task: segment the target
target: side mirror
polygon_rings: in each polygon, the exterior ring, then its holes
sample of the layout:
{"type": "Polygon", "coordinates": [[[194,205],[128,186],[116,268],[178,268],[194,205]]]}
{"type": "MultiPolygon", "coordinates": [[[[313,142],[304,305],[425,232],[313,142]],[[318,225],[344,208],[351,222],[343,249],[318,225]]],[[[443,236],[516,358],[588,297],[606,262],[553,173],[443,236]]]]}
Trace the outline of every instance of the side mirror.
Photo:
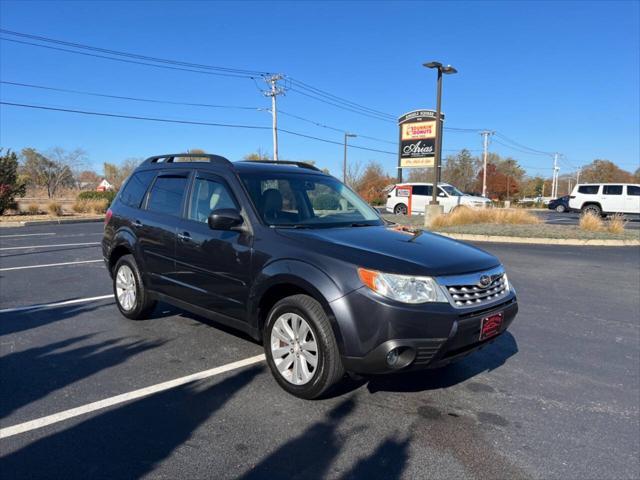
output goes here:
{"type": "Polygon", "coordinates": [[[441,192],[438,194],[438,197],[446,197],[447,195],[445,193],[441,192]]]}
{"type": "Polygon", "coordinates": [[[243,223],[243,219],[237,209],[216,209],[209,215],[208,220],[209,228],[215,230],[230,230],[242,224],[243,223]]]}

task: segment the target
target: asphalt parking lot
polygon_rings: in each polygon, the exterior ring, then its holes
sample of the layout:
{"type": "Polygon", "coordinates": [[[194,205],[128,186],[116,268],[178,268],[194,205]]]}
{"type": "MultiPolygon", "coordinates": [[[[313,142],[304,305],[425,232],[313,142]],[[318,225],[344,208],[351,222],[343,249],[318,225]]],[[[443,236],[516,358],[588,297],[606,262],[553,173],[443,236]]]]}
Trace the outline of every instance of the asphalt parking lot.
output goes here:
{"type": "Polygon", "coordinates": [[[511,330],[486,349],[441,370],[349,381],[330,398],[309,402],[292,397],[279,388],[258,356],[262,347],[238,333],[163,304],[157,308],[153,319],[135,322],[120,316],[111,297],[110,279],[100,258],[101,223],[0,229],[0,478],[27,478],[445,478],[540,478],[611,479],[640,477],[640,249],[487,244],[480,246],[500,257],[519,293],[520,312],[511,330]]]}
{"type": "MultiPolygon", "coordinates": [[[[580,220],[581,212],[567,212],[561,213],[551,210],[540,210],[535,212],[546,224],[563,225],[578,225],[580,220]]],[[[636,230],[640,229],[640,216],[636,215],[626,215],[626,228],[636,230]]]]}

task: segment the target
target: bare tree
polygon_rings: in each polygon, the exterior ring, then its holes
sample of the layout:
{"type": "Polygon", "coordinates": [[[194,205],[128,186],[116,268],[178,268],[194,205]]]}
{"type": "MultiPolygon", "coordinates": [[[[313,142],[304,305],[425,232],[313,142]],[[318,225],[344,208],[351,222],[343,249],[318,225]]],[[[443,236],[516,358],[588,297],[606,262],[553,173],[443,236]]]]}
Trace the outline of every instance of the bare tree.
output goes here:
{"type": "Polygon", "coordinates": [[[73,186],[74,182],[73,176],[72,165],[76,165],[80,158],[84,158],[84,152],[78,150],[71,152],[66,152],[60,148],[52,149],[46,156],[31,148],[24,148],[22,152],[23,165],[22,170],[27,179],[28,183],[46,188],[48,197],[53,198],[60,187],[73,186]]]}
{"type": "Polygon", "coordinates": [[[105,162],[104,165],[104,175],[106,180],[112,184],[114,188],[119,189],[123,183],[141,162],[141,159],[137,158],[128,158],[119,165],[105,162]]]}
{"type": "Polygon", "coordinates": [[[362,180],[363,174],[363,167],[361,161],[353,161],[348,164],[346,175],[346,184],[353,189],[357,190],[362,180]]]}

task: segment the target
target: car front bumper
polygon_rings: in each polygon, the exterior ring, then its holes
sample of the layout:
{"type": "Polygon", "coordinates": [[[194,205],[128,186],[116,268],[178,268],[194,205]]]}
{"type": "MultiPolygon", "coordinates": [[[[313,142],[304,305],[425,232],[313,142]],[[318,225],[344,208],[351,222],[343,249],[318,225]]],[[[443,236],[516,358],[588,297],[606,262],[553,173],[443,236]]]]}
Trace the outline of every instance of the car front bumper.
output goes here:
{"type": "Polygon", "coordinates": [[[517,300],[513,290],[497,303],[476,310],[456,308],[446,303],[415,305],[402,304],[385,299],[363,287],[331,303],[332,308],[338,328],[343,364],[346,370],[360,374],[376,374],[439,367],[465,356],[490,344],[502,335],[514,320],[518,310],[517,300]],[[501,312],[503,316],[502,325],[495,336],[480,341],[481,319],[501,312]],[[386,356],[395,348],[399,356],[395,365],[389,366],[386,356]]]}

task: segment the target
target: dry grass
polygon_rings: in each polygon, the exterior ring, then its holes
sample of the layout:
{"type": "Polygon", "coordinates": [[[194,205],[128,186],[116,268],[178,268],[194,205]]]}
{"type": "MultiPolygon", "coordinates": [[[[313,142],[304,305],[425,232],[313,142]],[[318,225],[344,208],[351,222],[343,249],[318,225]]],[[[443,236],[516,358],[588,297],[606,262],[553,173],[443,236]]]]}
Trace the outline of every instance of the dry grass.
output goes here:
{"type": "Polygon", "coordinates": [[[581,216],[579,224],[579,228],[582,230],[592,232],[599,232],[604,231],[604,225],[601,217],[590,212],[587,212],[581,216]]]}
{"type": "Polygon", "coordinates": [[[31,215],[36,215],[40,213],[40,209],[38,204],[36,203],[30,203],[27,207],[26,212],[31,215]]]}
{"type": "Polygon", "coordinates": [[[606,223],[606,229],[609,233],[618,234],[624,233],[626,224],[627,223],[623,215],[616,214],[609,217],[606,223]]]}
{"type": "Polygon", "coordinates": [[[63,216],[63,211],[62,206],[59,202],[52,201],[47,205],[47,209],[50,215],[55,216],[63,216]]]}
{"type": "Polygon", "coordinates": [[[104,214],[108,208],[109,204],[108,200],[104,199],[90,200],[84,200],[80,199],[75,202],[72,207],[73,211],[77,213],[85,213],[104,214]]]}
{"type": "Polygon", "coordinates": [[[452,212],[448,214],[438,216],[433,219],[430,225],[432,229],[475,224],[492,224],[503,225],[507,224],[514,225],[525,225],[540,224],[539,218],[523,209],[473,208],[461,206],[457,208],[452,212]]]}

